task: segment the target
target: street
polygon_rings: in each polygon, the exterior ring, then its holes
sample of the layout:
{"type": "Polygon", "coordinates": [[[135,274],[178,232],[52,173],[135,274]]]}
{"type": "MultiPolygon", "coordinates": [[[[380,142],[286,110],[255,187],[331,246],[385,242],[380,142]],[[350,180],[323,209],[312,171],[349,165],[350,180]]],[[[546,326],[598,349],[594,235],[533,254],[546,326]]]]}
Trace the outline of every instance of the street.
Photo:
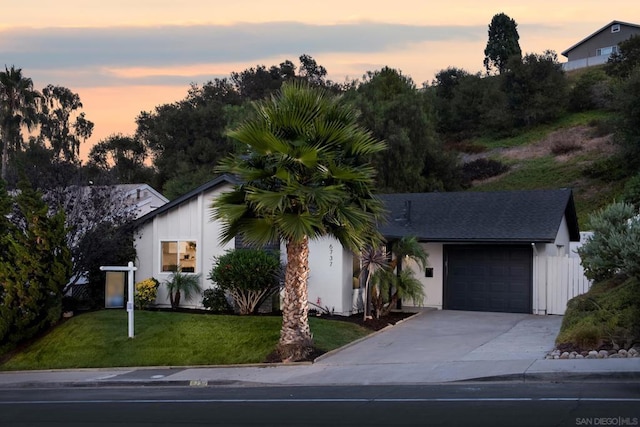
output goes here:
{"type": "Polygon", "coordinates": [[[145,426],[210,425],[233,426],[302,426],[370,426],[565,426],[590,425],[639,426],[640,422],[640,385],[632,382],[594,383],[485,383],[480,382],[416,386],[395,385],[391,386],[279,387],[124,387],[21,388],[0,390],[0,426],[83,426],[145,426]]]}

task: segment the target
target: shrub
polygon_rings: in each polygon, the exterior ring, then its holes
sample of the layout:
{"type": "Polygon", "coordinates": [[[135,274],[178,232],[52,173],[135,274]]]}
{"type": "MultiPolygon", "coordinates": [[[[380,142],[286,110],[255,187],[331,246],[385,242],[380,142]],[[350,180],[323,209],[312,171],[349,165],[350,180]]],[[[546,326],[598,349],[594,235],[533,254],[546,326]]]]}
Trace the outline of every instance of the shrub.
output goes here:
{"type": "Polygon", "coordinates": [[[227,299],[225,291],[219,287],[216,287],[207,289],[203,292],[203,298],[202,303],[205,308],[207,308],[213,312],[220,313],[224,313],[231,312],[232,308],[227,299]]]}
{"type": "Polygon", "coordinates": [[[282,269],[279,258],[276,254],[258,249],[239,249],[228,251],[225,255],[215,258],[216,264],[212,269],[208,278],[224,291],[228,292],[233,299],[234,303],[241,314],[252,314],[266,298],[279,288],[282,269]]]}
{"type": "Polygon", "coordinates": [[[568,154],[572,152],[580,150],[581,146],[577,143],[572,141],[561,141],[557,142],[552,146],[551,151],[554,155],[561,155],[568,154]]]}
{"type": "Polygon", "coordinates": [[[624,188],[623,197],[624,202],[635,205],[636,209],[640,209],[640,174],[633,177],[627,181],[624,188]]]}
{"type": "Polygon", "coordinates": [[[165,282],[168,292],[168,296],[172,309],[177,309],[181,303],[182,294],[186,300],[189,298],[195,293],[200,291],[199,281],[201,276],[197,274],[182,273],[181,269],[178,267],[176,271],[172,272],[170,277],[165,282]]]}
{"type": "Polygon", "coordinates": [[[157,295],[157,290],[159,286],[159,281],[152,277],[153,278],[148,278],[135,284],[135,290],[134,301],[136,309],[144,309],[148,307],[155,302],[157,295]]]}
{"type": "Polygon", "coordinates": [[[480,180],[490,178],[507,172],[510,167],[496,160],[483,158],[480,158],[468,163],[463,166],[463,175],[465,182],[470,182],[476,180],[480,180]]]}
{"type": "Polygon", "coordinates": [[[609,279],[617,275],[640,278],[640,217],[637,210],[630,204],[617,202],[610,205],[590,216],[590,223],[594,233],[583,246],[578,249],[586,275],[591,280],[598,281],[609,279]]]}

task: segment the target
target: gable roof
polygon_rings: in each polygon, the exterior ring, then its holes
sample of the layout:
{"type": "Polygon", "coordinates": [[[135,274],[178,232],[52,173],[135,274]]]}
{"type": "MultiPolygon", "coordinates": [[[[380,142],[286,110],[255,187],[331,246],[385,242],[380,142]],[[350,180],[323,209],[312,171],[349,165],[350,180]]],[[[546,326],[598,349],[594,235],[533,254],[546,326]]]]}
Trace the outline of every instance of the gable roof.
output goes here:
{"type": "Polygon", "coordinates": [[[138,227],[142,225],[156,216],[169,210],[199,195],[199,194],[221,185],[228,184],[234,185],[240,182],[237,179],[229,175],[224,174],[215,178],[212,180],[177,198],[169,202],[141,217],[135,221],[135,226],[138,227]]]}
{"type": "Polygon", "coordinates": [[[564,215],[566,219],[571,241],[580,241],[576,212],[571,189],[549,190],[482,192],[410,193],[378,195],[388,209],[388,222],[379,227],[383,235],[390,240],[408,235],[417,237],[420,241],[455,242],[553,243],[555,240],[564,215]]]}
{"type": "Polygon", "coordinates": [[[581,45],[597,35],[603,31],[608,29],[613,25],[618,24],[628,26],[640,30],[640,25],[625,22],[614,20],[609,23],[585,38],[565,50],[561,53],[563,56],[568,57],[568,53],[577,47],[581,45]]]}

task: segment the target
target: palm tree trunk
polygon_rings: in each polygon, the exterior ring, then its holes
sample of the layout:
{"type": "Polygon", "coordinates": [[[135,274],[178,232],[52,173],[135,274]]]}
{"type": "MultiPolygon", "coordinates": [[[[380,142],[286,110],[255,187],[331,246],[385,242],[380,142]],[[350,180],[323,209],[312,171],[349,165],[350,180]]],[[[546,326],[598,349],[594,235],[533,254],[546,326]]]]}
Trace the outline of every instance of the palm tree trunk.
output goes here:
{"type": "Polygon", "coordinates": [[[286,246],[287,252],[287,264],[285,274],[284,296],[282,309],[283,313],[283,319],[280,338],[278,346],[278,352],[283,361],[294,361],[303,360],[313,351],[313,342],[308,320],[308,292],[307,285],[309,273],[308,260],[309,249],[308,244],[308,238],[305,237],[301,242],[288,241],[286,246]]]}
{"type": "Polygon", "coordinates": [[[0,135],[2,138],[2,143],[3,147],[2,149],[1,166],[0,177],[2,180],[6,180],[7,171],[8,163],[8,146],[9,140],[8,142],[9,137],[8,126],[3,126],[1,130],[0,135]]]}

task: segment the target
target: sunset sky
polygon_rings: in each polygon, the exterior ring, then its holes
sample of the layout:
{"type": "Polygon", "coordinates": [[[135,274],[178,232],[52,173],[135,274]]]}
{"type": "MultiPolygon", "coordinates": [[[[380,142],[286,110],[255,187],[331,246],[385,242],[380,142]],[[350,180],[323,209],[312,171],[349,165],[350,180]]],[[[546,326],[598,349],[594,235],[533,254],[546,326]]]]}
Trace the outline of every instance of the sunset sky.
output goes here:
{"type": "Polygon", "coordinates": [[[398,69],[413,79],[418,86],[430,81],[439,70],[454,66],[473,72],[481,71],[489,21],[497,13],[504,12],[517,22],[522,52],[542,53],[547,48],[559,53],[614,20],[640,24],[640,1],[632,0],[535,0],[483,0],[453,0],[442,2],[423,0],[397,0],[392,2],[352,0],[325,0],[321,2],[236,0],[229,2],[205,0],[114,0],[108,1],[82,0],[23,0],[3,3],[0,18],[0,65],[21,67],[24,76],[32,78],[38,90],[49,84],[66,86],[81,96],[87,118],[95,123],[94,136],[80,151],[86,155],[90,145],[114,133],[129,134],[135,132],[135,117],[142,111],[152,111],[156,105],[177,101],[185,97],[190,83],[201,83],[260,64],[271,66],[289,59],[297,65],[300,54],[308,54],[327,69],[331,80],[341,82],[387,66],[398,69]]]}

